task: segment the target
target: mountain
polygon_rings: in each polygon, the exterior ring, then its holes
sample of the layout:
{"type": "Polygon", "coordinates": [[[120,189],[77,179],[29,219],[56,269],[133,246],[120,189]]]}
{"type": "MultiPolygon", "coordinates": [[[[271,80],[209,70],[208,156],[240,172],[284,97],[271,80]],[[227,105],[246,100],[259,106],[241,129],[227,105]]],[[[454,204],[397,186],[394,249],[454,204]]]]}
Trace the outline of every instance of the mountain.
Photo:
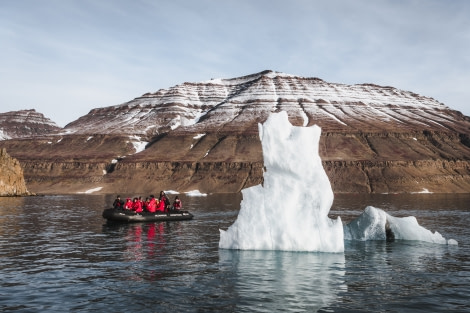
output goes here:
{"type": "Polygon", "coordinates": [[[152,93],[148,93],[120,105],[94,109],[59,131],[54,130],[45,136],[0,141],[0,147],[5,147],[11,155],[19,159],[24,168],[29,189],[35,192],[61,193],[83,191],[94,188],[100,192],[149,194],[165,189],[184,191],[196,189],[205,192],[233,192],[262,182],[263,164],[257,125],[265,120],[270,113],[282,110],[287,111],[291,124],[299,126],[319,125],[322,129],[320,153],[334,191],[375,193],[394,192],[470,192],[470,118],[448,107],[434,99],[391,87],[368,84],[349,85],[326,82],[318,78],[308,78],[270,71],[230,79],[214,79],[197,83],[184,83],[152,93]]]}
{"type": "Polygon", "coordinates": [[[16,138],[28,138],[50,134],[61,130],[62,128],[58,126],[55,122],[47,118],[42,114],[37,112],[33,109],[29,110],[24,110],[0,113],[0,140],[16,138]]]}

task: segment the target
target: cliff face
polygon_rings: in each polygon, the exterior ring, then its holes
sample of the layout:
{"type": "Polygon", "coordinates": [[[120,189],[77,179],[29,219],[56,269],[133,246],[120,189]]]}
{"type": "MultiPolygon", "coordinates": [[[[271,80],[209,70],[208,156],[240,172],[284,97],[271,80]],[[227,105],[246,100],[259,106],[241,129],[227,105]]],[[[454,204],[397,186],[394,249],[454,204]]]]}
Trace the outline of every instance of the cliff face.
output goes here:
{"type": "Polygon", "coordinates": [[[18,160],[10,157],[7,153],[5,149],[0,149],[0,196],[15,196],[30,195],[26,187],[23,175],[23,171],[18,160]]]}
{"type": "Polygon", "coordinates": [[[216,79],[199,83],[186,83],[145,95],[120,105],[96,109],[68,125],[60,132],[32,139],[13,139],[0,141],[0,147],[5,147],[22,163],[29,189],[40,193],[56,193],[84,191],[101,186],[100,192],[154,193],[163,189],[186,191],[196,189],[205,192],[233,192],[262,182],[263,163],[257,125],[265,120],[271,112],[286,110],[292,124],[298,126],[319,125],[322,129],[320,154],[335,192],[470,192],[470,118],[450,109],[436,100],[399,89],[368,84],[354,85],[332,84],[317,78],[306,78],[268,71],[232,79],[216,79]]]}

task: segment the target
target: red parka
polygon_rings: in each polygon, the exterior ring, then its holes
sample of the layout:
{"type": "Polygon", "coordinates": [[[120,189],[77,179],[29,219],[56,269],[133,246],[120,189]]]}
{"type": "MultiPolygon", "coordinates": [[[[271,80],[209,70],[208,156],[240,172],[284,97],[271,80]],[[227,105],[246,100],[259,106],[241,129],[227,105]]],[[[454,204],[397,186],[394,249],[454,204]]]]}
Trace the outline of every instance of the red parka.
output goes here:
{"type": "Polygon", "coordinates": [[[156,202],[155,198],[151,198],[147,206],[147,210],[152,213],[156,211],[156,202]]]}
{"type": "Polygon", "coordinates": [[[133,202],[132,210],[133,210],[138,213],[141,213],[143,211],[142,207],[142,203],[143,202],[139,201],[136,197],[133,202]]]}
{"type": "Polygon", "coordinates": [[[160,200],[157,208],[157,211],[165,212],[165,201],[160,200]]]}
{"type": "Polygon", "coordinates": [[[133,203],[129,197],[128,199],[127,197],[126,202],[124,205],[124,209],[126,209],[131,210],[133,207],[133,203]]]}

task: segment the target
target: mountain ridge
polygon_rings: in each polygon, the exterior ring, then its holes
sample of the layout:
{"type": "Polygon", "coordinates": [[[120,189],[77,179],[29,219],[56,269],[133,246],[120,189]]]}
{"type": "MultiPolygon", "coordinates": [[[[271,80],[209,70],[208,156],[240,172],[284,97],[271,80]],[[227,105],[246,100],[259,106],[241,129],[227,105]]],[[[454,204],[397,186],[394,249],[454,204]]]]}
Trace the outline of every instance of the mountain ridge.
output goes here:
{"type": "Polygon", "coordinates": [[[320,154],[335,192],[419,192],[423,190],[434,192],[470,192],[470,118],[432,98],[388,86],[369,84],[353,85],[330,83],[315,77],[311,78],[270,71],[263,72],[227,79],[216,79],[195,83],[184,83],[142,95],[122,104],[94,109],[61,129],[39,137],[2,140],[0,144],[19,160],[25,169],[25,176],[33,192],[75,192],[91,186],[102,188],[100,192],[118,192],[120,188],[133,188],[138,191],[170,189],[183,191],[197,189],[207,192],[233,192],[262,182],[263,163],[257,124],[264,122],[271,113],[283,110],[287,112],[291,123],[296,126],[309,126],[316,124],[321,127],[320,154]],[[138,181],[134,175],[139,176],[145,183],[138,181]]]}

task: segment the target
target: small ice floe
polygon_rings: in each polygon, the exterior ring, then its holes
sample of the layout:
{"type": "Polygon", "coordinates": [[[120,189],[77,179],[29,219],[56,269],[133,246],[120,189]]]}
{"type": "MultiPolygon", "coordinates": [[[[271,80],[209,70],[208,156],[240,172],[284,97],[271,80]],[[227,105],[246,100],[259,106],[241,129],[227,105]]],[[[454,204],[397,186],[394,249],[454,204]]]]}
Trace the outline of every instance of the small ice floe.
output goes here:
{"type": "Polygon", "coordinates": [[[198,190],[193,190],[191,191],[190,191],[184,193],[188,196],[196,197],[201,196],[207,196],[207,194],[206,193],[202,193],[198,190]]]}
{"type": "Polygon", "coordinates": [[[453,239],[446,240],[440,233],[431,231],[419,225],[415,216],[401,217],[394,217],[388,214],[384,211],[378,208],[368,206],[360,216],[348,224],[344,226],[344,236],[345,240],[358,240],[362,241],[369,240],[385,240],[389,241],[400,240],[409,240],[422,241],[432,243],[458,245],[457,241],[453,239]]]}
{"type": "Polygon", "coordinates": [[[174,190],[169,190],[164,192],[167,194],[179,194],[179,192],[174,190]]]}
{"type": "Polygon", "coordinates": [[[417,194],[429,194],[433,192],[430,192],[427,188],[423,188],[421,191],[417,192],[412,192],[410,193],[417,194]]]}

